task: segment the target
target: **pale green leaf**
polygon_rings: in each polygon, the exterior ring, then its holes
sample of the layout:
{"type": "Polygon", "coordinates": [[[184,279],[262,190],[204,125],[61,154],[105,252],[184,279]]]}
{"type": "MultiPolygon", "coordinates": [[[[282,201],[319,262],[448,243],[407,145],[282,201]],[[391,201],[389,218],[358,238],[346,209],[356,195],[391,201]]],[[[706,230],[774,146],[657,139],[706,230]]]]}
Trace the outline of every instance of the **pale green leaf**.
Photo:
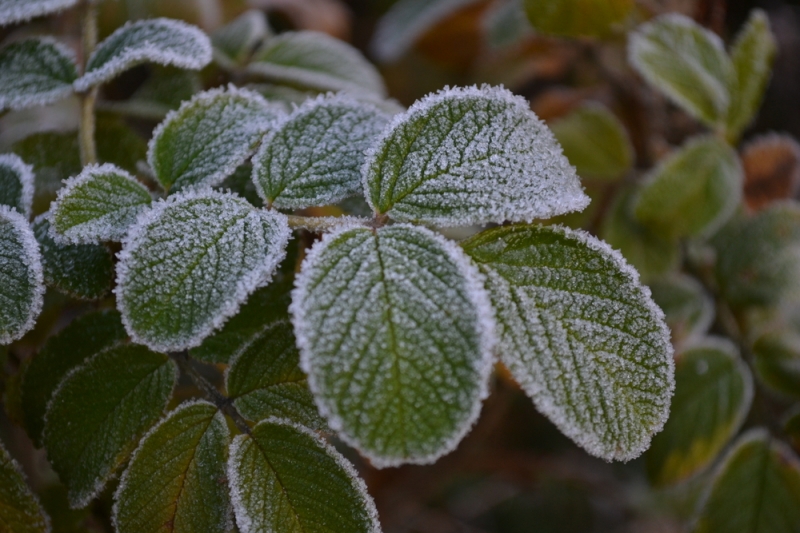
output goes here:
{"type": "Polygon", "coordinates": [[[257,153],[253,158],[253,178],[260,196],[269,204],[284,210],[333,204],[362,191],[361,174],[365,150],[371,146],[388,121],[388,116],[371,106],[342,95],[331,95],[307,101],[265,136],[257,153]]]}
{"type": "Polygon", "coordinates": [[[790,330],[781,330],[766,333],[756,340],[752,349],[754,356],[754,368],[760,381],[770,389],[782,395],[794,398],[800,397],[800,335],[790,330]]]}
{"type": "Polygon", "coordinates": [[[754,429],[741,436],[720,467],[693,532],[702,533],[797,533],[800,522],[800,460],[786,445],[774,439],[764,429],[754,429]]]}
{"type": "Polygon", "coordinates": [[[6,109],[15,110],[50,104],[67,97],[73,92],[72,84],[77,75],[74,55],[70,49],[51,38],[33,38],[13,43],[0,50],[0,111],[6,109]]]}
{"type": "Polygon", "coordinates": [[[442,226],[457,226],[508,221],[529,221],[535,218],[546,218],[585,208],[590,201],[583,192],[578,178],[549,130],[530,110],[528,102],[502,88],[484,86],[447,89],[419,100],[405,113],[397,115],[368,153],[363,171],[367,199],[376,214],[386,215],[398,221],[420,221],[442,226]]]}
{"type": "Polygon", "coordinates": [[[568,161],[576,167],[577,172],[581,177],[605,180],[617,180],[623,177],[630,169],[633,163],[633,149],[628,135],[621,122],[606,108],[597,104],[584,104],[550,126],[568,161]]]}
{"type": "Polygon", "coordinates": [[[28,486],[19,464],[11,457],[0,441],[0,531],[7,533],[50,533],[50,521],[36,497],[28,486]]]}
{"type": "Polygon", "coordinates": [[[220,184],[214,188],[221,191],[229,191],[238,195],[246,200],[255,207],[263,208],[264,204],[263,200],[259,195],[257,191],[256,186],[252,179],[253,165],[247,162],[240,166],[220,184]]]}
{"type": "Polygon", "coordinates": [[[25,369],[22,380],[21,397],[25,426],[29,435],[36,445],[41,447],[46,407],[54,391],[65,376],[72,370],[101,351],[124,341],[127,337],[118,312],[114,311],[97,311],[77,318],[57,334],[49,338],[42,349],[32,359],[25,369]]]}
{"type": "Polygon", "coordinates": [[[220,63],[242,64],[246,61],[257,45],[271,34],[264,12],[258,9],[252,9],[245,12],[229,23],[215,31],[211,37],[215,56],[220,63]]]}
{"type": "Polygon", "coordinates": [[[56,13],[73,6],[77,4],[79,0],[3,0],[0,4],[0,26],[2,26],[27,21],[35,17],[56,13]]]}
{"type": "Polygon", "coordinates": [[[155,65],[150,69],[149,76],[135,92],[126,100],[104,100],[97,102],[98,109],[124,115],[148,120],[161,121],[172,110],[176,109],[185,101],[191,99],[193,95],[202,89],[202,84],[197,73],[172,67],[163,67],[155,65]]]}
{"type": "Polygon", "coordinates": [[[312,429],[326,429],[326,425],[319,415],[312,395],[308,388],[306,376],[299,367],[299,354],[292,328],[288,321],[265,321],[258,332],[253,335],[232,358],[226,376],[226,390],[238,410],[246,419],[257,422],[270,417],[285,419],[312,429]]]}
{"type": "Polygon", "coordinates": [[[230,439],[224,416],[213,404],[203,401],[182,404],[170,413],[144,436],[121,480],[115,495],[113,518],[117,533],[224,533],[228,531],[231,514],[225,467],[230,439]]]}
{"type": "Polygon", "coordinates": [[[482,24],[485,40],[490,49],[501,49],[514,46],[533,36],[534,32],[525,14],[522,0],[505,0],[507,1],[496,2],[490,6],[483,19],[482,24]]]}
{"type": "Polygon", "coordinates": [[[354,93],[369,93],[382,97],[386,96],[386,88],[379,73],[358,50],[344,42],[326,34],[312,31],[299,31],[297,32],[286,32],[267,40],[255,54],[246,68],[246,72],[270,81],[321,91],[344,91],[354,93]]]}
{"type": "Polygon", "coordinates": [[[713,235],[732,215],[741,202],[744,178],[741,164],[735,151],[718,137],[702,136],[691,139],[678,150],[659,163],[645,179],[634,205],[634,213],[638,220],[662,235],[674,237],[713,235]]]}
{"type": "Polygon", "coordinates": [[[342,229],[326,235],[308,254],[298,277],[291,307],[303,368],[307,372],[318,406],[332,428],[379,467],[410,463],[428,463],[453,450],[478,416],[482,399],[487,393],[487,382],[492,360],[493,326],[489,304],[474,268],[456,245],[424,228],[396,224],[373,231],[365,228],[342,229]]]}
{"type": "Polygon", "coordinates": [[[753,397],[753,378],[735,346],[725,338],[706,338],[694,344],[679,356],[676,363],[676,388],[672,403],[670,416],[662,432],[654,437],[652,445],[646,455],[648,476],[657,486],[683,481],[702,471],[712,463],[728,442],[739,430],[749,410],[753,397]]]}
{"type": "Polygon", "coordinates": [[[35,173],[35,181],[32,213],[36,215],[40,214],[48,210],[51,202],[55,199],[56,192],[62,185],[62,181],[79,173],[82,168],[77,135],[71,132],[66,133],[49,131],[33,134],[12,145],[12,151],[19,156],[28,164],[32,165],[35,173]]]}
{"type": "Polygon", "coordinates": [[[210,63],[212,58],[211,41],[199,28],[178,20],[161,18],[129,22],[118,29],[98,45],[89,58],[85,73],[73,83],[77,91],[85,91],[93,86],[109,81],[124,71],[142,63],[150,62],[162,65],[169,65],[185,69],[198,70],[210,63]]]}
{"type": "Polygon", "coordinates": [[[232,444],[228,464],[228,473],[237,525],[242,533],[268,532],[293,533],[380,533],[380,527],[374,503],[366,491],[366,487],[351,464],[334,449],[310,430],[278,420],[267,420],[258,424],[249,435],[238,435],[232,444]]]}
{"type": "Polygon", "coordinates": [[[148,161],[161,185],[169,191],[191,188],[201,188],[218,185],[251,155],[260,139],[274,124],[280,113],[257,94],[231,86],[227,89],[216,89],[200,93],[173,112],[156,128],[149,146],[148,161]]]}
{"type": "Polygon", "coordinates": [[[14,154],[1,154],[0,159],[0,205],[5,205],[15,209],[19,213],[26,217],[30,217],[34,191],[34,179],[33,167],[27,164],[18,156],[14,154]]]}
{"type": "Polygon", "coordinates": [[[670,276],[657,279],[648,284],[654,301],[665,313],[666,321],[671,331],[673,344],[678,345],[690,339],[696,338],[706,333],[711,325],[715,315],[714,301],[699,281],[685,274],[675,274],[670,276]]]}
{"type": "Polygon", "coordinates": [[[625,24],[633,12],[635,5],[634,0],[524,0],[524,6],[529,21],[536,31],[541,34],[568,37],[606,37],[625,31],[625,24]]]}
{"type": "Polygon", "coordinates": [[[724,120],[730,103],[729,88],[734,77],[734,68],[719,37],[683,15],[667,13],[643,25],[630,36],[628,50],[630,62],[645,79],[690,114],[711,126],[716,126],[724,120]]]}
{"type": "Polygon", "coordinates": [[[0,344],[8,344],[20,338],[33,327],[42,308],[44,289],[42,259],[41,252],[31,227],[26,219],[16,211],[4,205],[0,205],[0,344]]]}
{"type": "Polygon", "coordinates": [[[541,412],[550,418],[561,431],[592,454],[608,460],[627,460],[637,457],[649,446],[651,438],[665,423],[674,386],[673,352],[663,314],[652,300],[648,290],[639,283],[638,275],[617,252],[601,241],[583,232],[556,226],[509,226],[484,231],[461,244],[484,275],[497,318],[501,359],[541,412]]]}
{"type": "Polygon", "coordinates": [[[134,341],[160,351],[176,351],[196,346],[235,313],[251,292],[268,282],[274,270],[284,257],[290,233],[285,216],[273,211],[257,210],[237,196],[210,191],[177,194],[157,204],[137,221],[124,241],[117,268],[117,303],[127,330],[134,341]]]}
{"type": "Polygon", "coordinates": [[[59,192],[56,200],[51,206],[51,230],[56,241],[75,244],[96,243],[100,241],[118,241],[122,239],[136,219],[150,204],[152,200],[149,191],[132,176],[125,171],[111,164],[87,166],[79,175],[66,181],[63,188],[59,192]]]}
{"type": "Polygon", "coordinates": [[[93,244],[66,245],[55,242],[51,234],[50,212],[36,218],[33,223],[33,229],[41,250],[45,283],[74,298],[91,300],[101,298],[107,294],[111,288],[114,268],[112,253],[104,244],[93,244]]]}
{"type": "Polygon", "coordinates": [[[776,40],[771,31],[768,17],[764,11],[755,8],[751,14],[746,24],[738,34],[731,50],[731,57],[734,69],[734,74],[731,89],[731,101],[726,120],[727,135],[732,140],[737,140],[741,133],[752,121],[759,107],[770,76],[773,62],[777,49],[776,40]]]}

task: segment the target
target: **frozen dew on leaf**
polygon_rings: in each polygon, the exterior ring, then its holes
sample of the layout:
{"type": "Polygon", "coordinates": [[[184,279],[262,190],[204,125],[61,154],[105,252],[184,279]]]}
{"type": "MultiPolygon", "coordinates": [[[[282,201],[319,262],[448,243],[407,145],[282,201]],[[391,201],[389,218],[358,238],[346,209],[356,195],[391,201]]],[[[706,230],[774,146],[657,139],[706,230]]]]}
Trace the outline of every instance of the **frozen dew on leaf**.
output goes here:
{"type": "Polygon", "coordinates": [[[1,154],[0,159],[0,205],[5,205],[15,209],[19,213],[26,217],[30,216],[34,192],[34,183],[35,177],[32,166],[27,164],[18,156],[14,154],[1,154]]]}
{"type": "Polygon", "coordinates": [[[64,45],[48,37],[27,39],[13,43],[0,50],[0,111],[5,109],[16,110],[50,104],[67,97],[74,91],[72,85],[77,76],[75,61],[72,51],[64,45]]]}
{"type": "Polygon", "coordinates": [[[508,221],[530,221],[584,209],[589,202],[575,173],[552,134],[530,109],[527,101],[500,87],[484,86],[446,89],[417,101],[406,113],[396,115],[379,139],[370,149],[362,172],[367,199],[376,214],[386,214],[398,221],[418,221],[441,226],[458,226],[508,221]]]}
{"type": "Polygon", "coordinates": [[[27,21],[35,17],[46,15],[64,10],[77,4],[79,0],[3,0],[0,4],[0,26],[3,26],[27,21]]]}
{"type": "Polygon", "coordinates": [[[281,209],[300,208],[332,204],[361,192],[361,168],[365,159],[364,152],[378,136],[388,121],[388,116],[369,104],[362,103],[344,95],[329,95],[306,101],[265,136],[259,150],[253,159],[253,180],[261,197],[269,204],[281,209]]]}

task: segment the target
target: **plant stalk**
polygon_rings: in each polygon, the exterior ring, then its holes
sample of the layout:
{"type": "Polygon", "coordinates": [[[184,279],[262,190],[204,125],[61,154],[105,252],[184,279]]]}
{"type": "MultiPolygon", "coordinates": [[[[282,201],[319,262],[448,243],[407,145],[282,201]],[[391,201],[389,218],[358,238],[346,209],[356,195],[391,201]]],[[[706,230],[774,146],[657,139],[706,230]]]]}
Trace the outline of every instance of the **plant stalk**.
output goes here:
{"type": "Polygon", "coordinates": [[[375,219],[351,216],[333,217],[307,217],[292,215],[288,215],[288,224],[290,228],[297,229],[303,229],[315,233],[321,233],[346,226],[360,226],[372,228],[376,226],[377,223],[375,219]]]}
{"type": "MultiPolygon", "coordinates": [[[[94,109],[99,87],[95,86],[81,94],[81,111],[79,127],[79,141],[82,166],[97,162],[97,158],[95,138],[95,114],[94,109]]],[[[84,13],[82,24],[83,73],[85,73],[88,60],[97,44],[98,29],[97,24],[97,7],[93,0],[85,0],[84,5],[84,13]]]]}

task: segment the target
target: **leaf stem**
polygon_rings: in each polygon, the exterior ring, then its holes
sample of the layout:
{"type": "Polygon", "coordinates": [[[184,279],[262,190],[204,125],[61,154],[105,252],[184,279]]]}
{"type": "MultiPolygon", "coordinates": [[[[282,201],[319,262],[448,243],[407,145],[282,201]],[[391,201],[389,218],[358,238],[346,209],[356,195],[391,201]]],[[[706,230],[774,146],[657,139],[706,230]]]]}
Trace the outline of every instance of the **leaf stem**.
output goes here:
{"type": "Polygon", "coordinates": [[[304,229],[311,232],[320,233],[333,230],[345,226],[360,226],[372,228],[380,224],[378,220],[361,217],[352,216],[332,217],[308,217],[293,215],[288,215],[288,223],[290,228],[297,229],[304,229]]]}
{"type": "MultiPolygon", "coordinates": [[[[81,94],[81,111],[79,129],[79,137],[81,162],[84,166],[88,164],[97,162],[95,138],[95,116],[94,109],[98,91],[98,86],[94,86],[86,92],[81,94]]],[[[82,23],[82,37],[83,71],[85,73],[89,58],[97,43],[98,30],[97,25],[97,7],[94,0],[84,0],[84,13],[82,23]]]]}

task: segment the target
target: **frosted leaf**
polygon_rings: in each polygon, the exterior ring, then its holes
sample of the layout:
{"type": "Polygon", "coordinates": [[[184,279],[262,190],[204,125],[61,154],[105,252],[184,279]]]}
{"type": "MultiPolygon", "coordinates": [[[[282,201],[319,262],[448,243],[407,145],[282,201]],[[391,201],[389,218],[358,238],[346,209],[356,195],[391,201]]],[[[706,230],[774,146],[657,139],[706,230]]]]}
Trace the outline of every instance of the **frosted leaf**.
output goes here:
{"type": "Polygon", "coordinates": [[[676,274],[648,283],[652,293],[653,300],[665,313],[666,321],[671,330],[673,345],[678,346],[692,339],[697,338],[705,334],[713,323],[715,312],[715,302],[698,280],[685,274],[676,274]]]}
{"type": "Polygon", "coordinates": [[[331,95],[307,101],[265,136],[259,149],[253,160],[253,180],[261,197],[270,205],[283,209],[293,209],[332,204],[361,192],[361,168],[364,162],[364,151],[372,144],[388,121],[388,117],[373,107],[344,96],[331,95]]]}
{"type": "Polygon", "coordinates": [[[134,341],[160,351],[177,351],[196,346],[238,310],[240,305],[255,289],[266,284],[284,256],[290,233],[285,216],[273,211],[257,210],[237,196],[210,191],[178,194],[158,203],[141,215],[125,239],[117,267],[117,303],[127,330],[134,341]]]}
{"type": "Polygon", "coordinates": [[[123,170],[111,164],[87,166],[78,176],[69,179],[59,191],[56,201],[51,205],[51,232],[55,240],[75,244],[95,243],[101,241],[120,241],[139,214],[149,206],[152,200],[149,191],[132,176],[123,170]]]}
{"type": "Polygon", "coordinates": [[[0,305],[0,345],[8,344],[20,338],[33,327],[42,307],[44,290],[41,253],[30,225],[24,217],[8,206],[0,205],[0,305]]]}
{"type": "Polygon", "coordinates": [[[291,310],[301,355],[301,365],[309,377],[309,385],[331,428],[379,467],[411,463],[429,463],[454,449],[478,417],[492,363],[493,325],[491,310],[477,272],[457,246],[427,229],[396,224],[373,231],[363,228],[339,230],[324,236],[307,255],[293,293],[291,310]]]}
{"type": "Polygon", "coordinates": [[[726,339],[710,337],[697,342],[679,355],[676,364],[676,389],[672,402],[670,416],[662,432],[655,436],[651,447],[646,454],[648,476],[654,484],[660,485],[677,483],[701,472],[713,462],[729,441],[740,429],[751,406],[753,395],[753,380],[749,368],[742,359],[735,345],[726,339]]]}
{"type": "Polygon", "coordinates": [[[33,199],[35,179],[32,166],[28,165],[18,156],[14,154],[1,154],[0,159],[0,205],[6,205],[13,208],[26,217],[30,216],[33,199]]]}
{"type": "Polygon", "coordinates": [[[13,43],[0,50],[0,110],[8,109],[15,110],[50,104],[67,97],[73,92],[72,84],[77,75],[74,55],[70,49],[51,38],[32,38],[13,43]]]}
{"type": "Polygon", "coordinates": [[[251,435],[238,435],[231,445],[228,463],[228,474],[237,526],[242,533],[271,532],[337,533],[380,533],[380,527],[374,503],[354,468],[340,453],[308,429],[277,419],[269,419],[254,426],[251,435]]]}
{"type": "Polygon", "coordinates": [[[41,250],[44,278],[45,283],[74,298],[90,300],[98,299],[109,293],[113,280],[113,258],[109,249],[104,244],[60,244],[53,239],[50,221],[50,212],[36,218],[33,223],[33,229],[41,250]]]}
{"type": "Polygon", "coordinates": [[[234,405],[245,419],[257,422],[270,417],[285,419],[309,428],[322,430],[327,427],[318,412],[312,395],[308,388],[306,376],[299,367],[299,354],[289,320],[273,321],[263,323],[260,330],[249,338],[232,358],[225,380],[228,397],[234,400],[234,405]]]}
{"type": "Polygon", "coordinates": [[[55,13],[76,5],[79,0],[3,0],[0,4],[0,26],[8,25],[27,21],[35,17],[55,13]]]}
{"type": "Polygon", "coordinates": [[[386,89],[380,74],[357,49],[342,41],[325,34],[311,31],[300,31],[296,32],[286,32],[267,40],[255,54],[245,70],[249,73],[276,82],[299,86],[320,91],[345,91],[355,93],[369,93],[382,97],[386,95],[386,89]]]}
{"type": "Polygon", "coordinates": [[[227,63],[240,64],[244,63],[257,45],[271,34],[264,12],[258,9],[252,9],[245,12],[229,23],[215,31],[211,38],[215,56],[220,63],[227,63]]]}
{"type": "Polygon", "coordinates": [[[484,231],[461,244],[484,275],[497,318],[501,359],[541,412],[550,418],[561,431],[593,455],[609,460],[630,460],[641,454],[667,420],[674,383],[673,351],[663,314],[651,299],[648,289],[640,284],[635,270],[627,264],[620,254],[601,241],[583,232],[556,226],[508,226],[484,231]]]}
{"type": "Polygon", "coordinates": [[[628,44],[629,61],[645,79],[689,113],[709,125],[714,126],[726,115],[730,100],[729,87],[734,75],[733,65],[725,52],[723,43],[718,36],[702,27],[687,17],[677,14],[666,14],[640,26],[637,31],[631,34],[628,44]]]}
{"type": "Polygon", "coordinates": [[[201,188],[218,185],[251,155],[261,138],[274,124],[281,113],[257,94],[231,86],[227,89],[215,89],[198,94],[169,115],[155,130],[149,145],[148,161],[161,185],[171,191],[190,188],[201,188]]]}
{"type": "Polygon", "coordinates": [[[19,465],[10,455],[0,441],[0,523],[6,533],[47,533],[51,532],[50,521],[39,501],[28,486],[23,473],[19,465]]]}
{"type": "Polygon", "coordinates": [[[553,35],[567,37],[610,37],[624,32],[626,23],[635,9],[635,0],[549,0],[545,1],[537,0],[523,0],[527,18],[538,34],[543,35],[553,35]]]}
{"type": "Polygon", "coordinates": [[[80,92],[85,91],[95,85],[109,81],[124,71],[142,63],[150,62],[166,66],[170,65],[184,69],[199,70],[211,62],[212,54],[210,39],[199,28],[181,21],[163,18],[127,22],[98,45],[90,57],[84,74],[74,82],[75,89],[80,92]]]}
{"type": "Polygon", "coordinates": [[[84,507],[97,496],[115,472],[127,459],[141,437],[161,416],[171,395],[177,376],[177,367],[166,355],[155,353],[142,346],[123,345],[106,349],[73,370],[66,376],[54,393],[48,405],[45,421],[44,442],[50,463],[68,489],[68,499],[73,508],[84,507]]]}
{"type": "Polygon", "coordinates": [[[393,62],[401,58],[414,44],[421,37],[438,23],[450,15],[467,6],[477,3],[477,0],[400,0],[394,4],[380,20],[375,30],[370,47],[373,54],[380,62],[393,62]]]}
{"type": "Polygon", "coordinates": [[[376,214],[386,214],[397,221],[420,221],[441,226],[460,226],[506,221],[529,221],[535,218],[547,218],[572,211],[580,211],[588,205],[589,199],[583,192],[578,178],[549,130],[531,111],[527,102],[502,88],[485,86],[447,89],[419,100],[405,113],[396,116],[369,152],[363,170],[364,184],[368,201],[376,214]]]}
{"type": "Polygon", "coordinates": [[[225,418],[214,405],[204,401],[185,402],[170,413],[144,436],[121,480],[114,499],[113,518],[116,532],[123,533],[158,532],[188,532],[223,533],[230,530],[231,513],[225,468],[230,437],[225,418]]]}
{"type": "Polygon", "coordinates": [[[725,142],[714,136],[701,136],[689,140],[678,150],[663,160],[646,176],[633,207],[635,216],[638,220],[658,233],[668,237],[701,236],[712,236],[733,214],[741,202],[744,177],[740,161],[735,151],[725,142]]]}

